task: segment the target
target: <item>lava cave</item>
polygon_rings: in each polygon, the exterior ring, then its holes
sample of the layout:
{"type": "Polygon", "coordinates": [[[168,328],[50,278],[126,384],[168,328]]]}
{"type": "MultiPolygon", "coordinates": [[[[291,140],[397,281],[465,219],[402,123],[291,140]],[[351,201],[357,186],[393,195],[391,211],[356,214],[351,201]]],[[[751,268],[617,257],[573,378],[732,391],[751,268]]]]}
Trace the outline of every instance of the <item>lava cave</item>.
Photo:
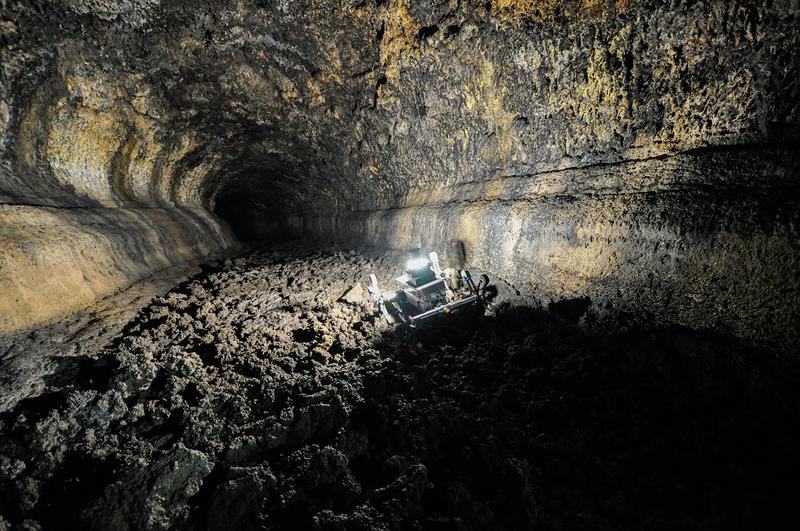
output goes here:
{"type": "Polygon", "coordinates": [[[795,0],[107,0],[0,0],[0,529],[316,529],[797,530],[800,462],[800,5],[795,0]],[[403,272],[407,250],[437,251],[445,266],[489,277],[492,298],[410,325],[386,322],[370,292],[370,273],[386,288],[403,272]]]}

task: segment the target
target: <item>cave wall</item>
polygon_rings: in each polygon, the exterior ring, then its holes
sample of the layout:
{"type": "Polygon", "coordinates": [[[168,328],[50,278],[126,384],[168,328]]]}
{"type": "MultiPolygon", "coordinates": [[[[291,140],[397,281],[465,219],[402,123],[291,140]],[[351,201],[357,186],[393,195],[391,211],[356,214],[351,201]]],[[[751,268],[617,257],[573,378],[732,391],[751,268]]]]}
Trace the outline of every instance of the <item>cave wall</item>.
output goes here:
{"type": "Polygon", "coordinates": [[[4,256],[0,271],[0,331],[30,326],[106,294],[171,263],[197,259],[236,248],[233,232],[247,240],[305,234],[399,248],[418,245],[445,249],[454,239],[464,242],[470,263],[508,280],[523,293],[542,302],[588,296],[597,314],[714,328],[792,346],[798,308],[798,151],[800,4],[794,0],[728,1],[545,0],[234,1],[137,0],[123,3],[61,0],[4,4],[0,19],[2,72],[0,82],[0,198],[4,256]]]}
{"type": "Polygon", "coordinates": [[[589,298],[592,317],[633,327],[672,324],[719,330],[773,344],[780,349],[793,350],[797,344],[798,286],[798,203],[796,197],[782,201],[765,199],[762,186],[781,188],[778,183],[797,176],[797,155],[779,147],[741,153],[704,151],[596,168],[557,171],[535,178],[509,177],[409,194],[400,206],[320,218],[294,218],[297,233],[329,234],[379,245],[389,242],[397,248],[449,249],[455,240],[466,246],[467,261],[512,284],[525,297],[543,305],[565,299],[589,298]],[[754,167],[765,172],[753,183],[754,167]]]}

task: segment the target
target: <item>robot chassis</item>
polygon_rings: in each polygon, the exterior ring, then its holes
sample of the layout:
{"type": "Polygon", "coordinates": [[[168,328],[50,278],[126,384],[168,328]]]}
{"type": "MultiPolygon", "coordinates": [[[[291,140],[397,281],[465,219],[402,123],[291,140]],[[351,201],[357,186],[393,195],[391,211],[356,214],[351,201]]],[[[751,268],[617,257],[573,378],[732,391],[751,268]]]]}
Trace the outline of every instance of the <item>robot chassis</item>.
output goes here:
{"type": "Polygon", "coordinates": [[[483,273],[476,285],[468,270],[442,269],[436,252],[431,252],[426,259],[418,248],[410,252],[405,273],[395,279],[400,287],[398,291],[381,292],[376,276],[371,273],[368,291],[378,305],[383,316],[391,324],[407,325],[412,328],[422,321],[469,306],[484,306],[488,303],[486,290],[489,285],[489,277],[483,273]]]}

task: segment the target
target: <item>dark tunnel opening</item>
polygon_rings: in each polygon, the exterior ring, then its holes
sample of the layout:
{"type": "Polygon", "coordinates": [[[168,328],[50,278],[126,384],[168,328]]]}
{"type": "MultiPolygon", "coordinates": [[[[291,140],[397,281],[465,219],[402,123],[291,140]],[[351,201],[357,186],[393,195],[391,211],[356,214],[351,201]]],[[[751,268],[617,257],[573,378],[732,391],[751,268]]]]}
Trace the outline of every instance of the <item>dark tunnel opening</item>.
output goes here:
{"type": "Polygon", "coordinates": [[[259,165],[244,168],[229,176],[220,185],[214,198],[213,212],[228,224],[238,241],[254,244],[268,239],[272,241],[284,239],[293,233],[287,230],[287,221],[299,211],[296,199],[298,192],[298,179],[284,167],[277,166],[259,165]]]}
{"type": "Polygon", "coordinates": [[[220,194],[216,199],[214,213],[227,222],[237,239],[243,242],[253,242],[264,239],[267,234],[274,233],[280,218],[280,214],[276,214],[262,198],[247,190],[238,190],[220,194]]]}

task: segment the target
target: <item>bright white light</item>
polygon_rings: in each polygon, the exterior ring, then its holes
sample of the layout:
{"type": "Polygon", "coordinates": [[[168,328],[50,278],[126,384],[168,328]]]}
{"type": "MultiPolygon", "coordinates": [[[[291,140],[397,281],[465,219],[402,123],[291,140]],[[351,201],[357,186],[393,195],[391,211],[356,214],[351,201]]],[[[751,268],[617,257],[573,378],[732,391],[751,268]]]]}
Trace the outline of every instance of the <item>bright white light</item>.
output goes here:
{"type": "Polygon", "coordinates": [[[421,258],[416,258],[408,260],[406,264],[406,270],[410,271],[414,271],[423,269],[429,265],[430,263],[428,259],[423,257],[419,257],[421,258]]]}

